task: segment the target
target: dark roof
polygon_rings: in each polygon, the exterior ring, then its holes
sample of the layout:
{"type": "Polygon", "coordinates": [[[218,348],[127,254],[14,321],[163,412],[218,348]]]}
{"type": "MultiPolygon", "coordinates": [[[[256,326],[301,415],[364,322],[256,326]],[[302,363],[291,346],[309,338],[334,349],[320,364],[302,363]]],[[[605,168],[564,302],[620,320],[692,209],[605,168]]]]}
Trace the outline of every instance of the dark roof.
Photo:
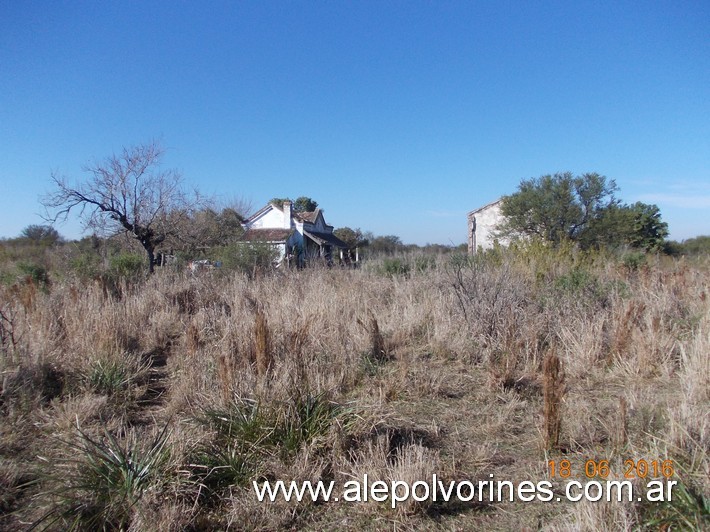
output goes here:
{"type": "Polygon", "coordinates": [[[315,242],[320,245],[326,244],[334,246],[340,248],[347,249],[348,245],[337,237],[331,233],[325,233],[314,231],[308,231],[304,230],[304,235],[308,237],[315,242]]]}
{"type": "Polygon", "coordinates": [[[292,233],[291,229],[258,228],[260,229],[250,229],[246,231],[242,237],[242,240],[249,241],[276,242],[285,242],[292,233]]]}
{"type": "Polygon", "coordinates": [[[304,212],[293,212],[294,216],[304,221],[311,223],[315,223],[318,215],[319,210],[314,211],[304,212]]]}

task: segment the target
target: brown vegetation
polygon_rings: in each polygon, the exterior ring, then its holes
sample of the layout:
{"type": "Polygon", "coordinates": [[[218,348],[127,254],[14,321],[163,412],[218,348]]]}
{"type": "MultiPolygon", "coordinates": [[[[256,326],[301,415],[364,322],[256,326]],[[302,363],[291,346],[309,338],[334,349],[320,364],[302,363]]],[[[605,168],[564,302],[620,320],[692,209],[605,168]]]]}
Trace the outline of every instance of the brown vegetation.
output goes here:
{"type": "Polygon", "coordinates": [[[450,256],[391,275],[372,263],[359,270],[314,269],[257,276],[207,274],[193,277],[162,270],[137,286],[123,282],[120,297],[93,284],[54,279],[50,288],[0,287],[0,529],[22,530],[32,523],[60,531],[75,521],[80,529],[182,530],[235,529],[531,529],[539,527],[588,530],[706,526],[710,437],[710,314],[707,267],[671,261],[631,271],[608,257],[533,248],[472,258],[450,256]],[[429,480],[434,472],[443,480],[543,480],[549,477],[548,460],[570,459],[574,478],[584,481],[584,461],[607,459],[615,476],[622,475],[624,459],[674,460],[679,497],[673,504],[630,503],[410,502],[394,510],[382,503],[257,502],[251,480],[335,480],[338,485],[367,473],[371,480],[429,480]]]}

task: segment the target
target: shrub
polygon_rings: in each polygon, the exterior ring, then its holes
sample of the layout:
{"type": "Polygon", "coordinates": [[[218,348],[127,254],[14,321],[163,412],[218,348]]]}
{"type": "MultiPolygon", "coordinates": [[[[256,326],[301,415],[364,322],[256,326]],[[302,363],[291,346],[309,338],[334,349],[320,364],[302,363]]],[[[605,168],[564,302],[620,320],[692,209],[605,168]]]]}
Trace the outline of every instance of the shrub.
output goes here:
{"type": "Polygon", "coordinates": [[[133,253],[121,253],[112,256],[109,262],[109,266],[110,272],[115,278],[122,279],[129,281],[136,281],[142,278],[144,273],[144,258],[140,255],[133,253]]]}
{"type": "Polygon", "coordinates": [[[331,424],[340,412],[340,406],[328,400],[326,394],[322,393],[314,395],[307,391],[299,391],[292,394],[289,401],[282,405],[282,410],[277,415],[278,422],[273,435],[273,443],[282,449],[288,454],[296,452],[301,446],[312,442],[327,435],[330,430],[331,424]]]}
{"type": "Polygon", "coordinates": [[[557,290],[570,294],[575,294],[580,292],[589,291],[594,292],[598,284],[597,279],[585,269],[575,268],[567,274],[561,276],[556,279],[554,285],[557,290]]]}
{"type": "Polygon", "coordinates": [[[98,277],[102,271],[101,262],[101,256],[93,250],[89,251],[83,251],[81,252],[70,260],[70,266],[73,271],[79,278],[79,279],[84,281],[98,277]]]}
{"type": "Polygon", "coordinates": [[[642,252],[630,252],[623,256],[622,261],[623,266],[629,271],[637,271],[646,265],[646,254],[642,252]]]}
{"type": "Polygon", "coordinates": [[[35,285],[44,290],[49,287],[50,281],[47,269],[43,266],[35,263],[25,262],[19,262],[17,267],[20,273],[30,278],[35,285]]]}
{"type": "Polygon", "coordinates": [[[227,272],[236,271],[249,274],[253,274],[266,271],[273,267],[274,263],[278,257],[277,251],[271,246],[265,243],[239,243],[217,248],[212,252],[212,254],[216,262],[221,262],[223,271],[227,272]]]}
{"type": "Polygon", "coordinates": [[[414,262],[415,270],[420,273],[435,269],[436,267],[436,259],[432,256],[423,255],[415,257],[414,262]]]}
{"type": "Polygon", "coordinates": [[[406,263],[404,259],[396,257],[392,258],[388,257],[384,258],[381,266],[380,271],[382,274],[390,276],[402,275],[406,275],[410,272],[410,267],[408,263],[406,263]]]}

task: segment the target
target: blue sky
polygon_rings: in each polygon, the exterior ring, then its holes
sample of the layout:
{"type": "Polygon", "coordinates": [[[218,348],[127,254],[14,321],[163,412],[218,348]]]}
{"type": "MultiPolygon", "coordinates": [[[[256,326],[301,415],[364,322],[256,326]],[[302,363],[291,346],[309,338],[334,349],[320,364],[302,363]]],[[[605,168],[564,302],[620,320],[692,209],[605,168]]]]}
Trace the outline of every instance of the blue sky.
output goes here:
{"type": "MultiPolygon", "coordinates": [[[[521,179],[562,171],[598,172],[616,180],[623,200],[658,204],[675,240],[710,233],[710,8],[708,1],[600,2],[517,2],[495,1],[441,2],[285,2],[77,2],[0,0],[0,237],[12,237],[29,224],[41,223],[38,196],[49,188],[51,171],[81,180],[83,167],[129,146],[159,139],[167,149],[163,165],[180,170],[187,185],[226,199],[245,198],[257,209],[273,197],[311,195],[324,209],[328,223],[400,236],[404,242],[458,244],[466,240],[466,212],[515,191],[521,179]]],[[[76,219],[56,228],[67,237],[79,237],[81,228],[76,219]]]]}

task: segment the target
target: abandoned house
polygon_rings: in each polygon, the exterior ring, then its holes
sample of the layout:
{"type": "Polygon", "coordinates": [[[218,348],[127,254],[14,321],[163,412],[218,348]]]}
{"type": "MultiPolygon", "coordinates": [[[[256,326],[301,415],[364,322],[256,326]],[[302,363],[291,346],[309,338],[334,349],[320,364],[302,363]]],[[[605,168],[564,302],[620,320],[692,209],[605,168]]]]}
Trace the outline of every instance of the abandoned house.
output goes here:
{"type": "Polygon", "coordinates": [[[496,242],[505,245],[508,240],[497,238],[496,233],[498,224],[503,221],[503,216],[501,213],[501,208],[502,198],[495,201],[468,213],[468,250],[469,254],[474,254],[480,249],[484,250],[492,248],[496,242]]]}
{"type": "Polygon", "coordinates": [[[326,223],[321,208],[311,212],[295,212],[290,201],[284,201],[282,205],[269,203],[244,221],[243,226],[245,230],[243,240],[249,242],[267,243],[277,250],[279,264],[285,263],[301,266],[315,259],[320,259],[331,265],[332,261],[349,262],[350,256],[347,244],[333,234],[333,227],[326,223]]]}

